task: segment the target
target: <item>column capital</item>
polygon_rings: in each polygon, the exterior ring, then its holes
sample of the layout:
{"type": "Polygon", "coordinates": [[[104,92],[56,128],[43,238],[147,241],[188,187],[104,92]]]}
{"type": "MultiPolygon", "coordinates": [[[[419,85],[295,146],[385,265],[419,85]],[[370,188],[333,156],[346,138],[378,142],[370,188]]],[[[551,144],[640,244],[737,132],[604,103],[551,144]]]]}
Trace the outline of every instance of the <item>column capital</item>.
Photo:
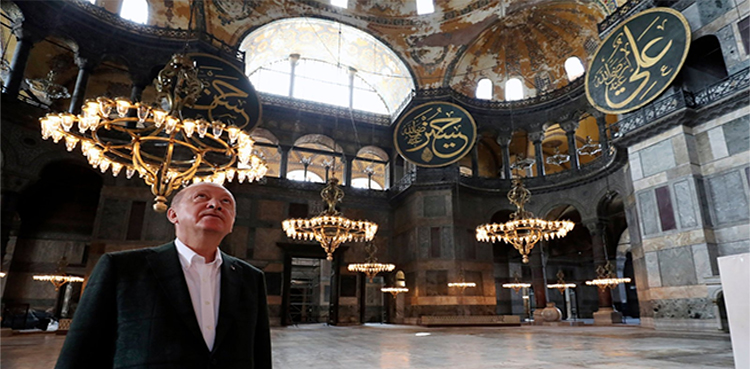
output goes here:
{"type": "Polygon", "coordinates": [[[23,22],[17,22],[11,25],[12,32],[16,39],[20,41],[25,41],[30,42],[34,44],[46,38],[46,32],[35,27],[30,26],[23,22]]]}
{"type": "Polygon", "coordinates": [[[605,227],[607,223],[605,219],[596,217],[597,218],[589,218],[581,220],[581,224],[586,227],[589,231],[591,235],[599,234],[603,234],[605,227]]]}
{"type": "Polygon", "coordinates": [[[571,120],[572,121],[566,121],[559,124],[562,129],[567,133],[565,134],[574,134],[579,125],[579,123],[580,122],[571,120]]]}
{"type": "Polygon", "coordinates": [[[512,135],[510,132],[506,135],[501,133],[497,136],[496,140],[497,144],[501,146],[502,147],[506,147],[510,145],[512,139],[512,135]]]}
{"type": "Polygon", "coordinates": [[[544,131],[539,130],[541,131],[529,132],[528,134],[528,138],[534,143],[541,143],[541,142],[544,138],[544,131]]]}
{"type": "Polygon", "coordinates": [[[98,64],[95,61],[93,55],[87,55],[80,53],[76,53],[74,60],[75,63],[78,68],[83,70],[90,71],[98,64]]]}

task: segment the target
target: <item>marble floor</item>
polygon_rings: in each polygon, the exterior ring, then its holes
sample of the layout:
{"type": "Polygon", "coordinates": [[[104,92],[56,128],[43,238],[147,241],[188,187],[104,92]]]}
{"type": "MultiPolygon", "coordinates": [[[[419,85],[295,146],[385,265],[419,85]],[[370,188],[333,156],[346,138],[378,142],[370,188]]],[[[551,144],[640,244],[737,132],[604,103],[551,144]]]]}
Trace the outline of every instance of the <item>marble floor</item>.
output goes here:
{"type": "MultiPolygon", "coordinates": [[[[465,369],[518,368],[656,368],[660,369],[681,368],[734,368],[729,334],[656,331],[632,326],[604,327],[540,327],[536,326],[504,327],[428,328],[413,326],[374,324],[359,326],[336,327],[318,324],[272,329],[274,369],[363,369],[442,368],[465,369]]],[[[64,337],[47,334],[4,336],[0,342],[0,366],[4,369],[49,369],[53,367],[64,337]]]]}

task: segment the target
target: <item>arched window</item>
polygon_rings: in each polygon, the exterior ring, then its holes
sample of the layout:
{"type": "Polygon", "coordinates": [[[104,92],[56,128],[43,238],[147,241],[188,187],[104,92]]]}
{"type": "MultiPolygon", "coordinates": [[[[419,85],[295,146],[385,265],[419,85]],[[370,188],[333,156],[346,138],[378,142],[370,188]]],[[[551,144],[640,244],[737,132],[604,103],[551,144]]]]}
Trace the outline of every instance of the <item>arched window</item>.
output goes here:
{"type": "Polygon", "coordinates": [[[287,173],[287,179],[291,180],[309,182],[322,183],[325,181],[319,175],[311,171],[298,170],[294,170],[287,173]]]}
{"type": "Polygon", "coordinates": [[[148,5],[146,0],[123,0],[121,4],[120,15],[123,19],[129,20],[133,22],[141,24],[145,24],[148,20],[149,10],[148,5]]]}
{"type": "Polygon", "coordinates": [[[584,67],[581,61],[578,57],[573,56],[569,58],[565,61],[564,66],[569,81],[572,81],[584,75],[584,67]]]}
{"type": "Polygon", "coordinates": [[[483,78],[477,83],[476,94],[476,98],[479,99],[491,100],[493,96],[493,88],[491,80],[487,78],[483,78]]]}
{"type": "Polygon", "coordinates": [[[259,92],[285,96],[364,111],[394,116],[410,96],[414,88],[414,82],[407,67],[393,50],[371,35],[359,29],[333,21],[313,18],[289,18],[272,22],[255,30],[242,41],[240,49],[246,53],[245,70],[253,85],[259,92]]]}
{"type": "Polygon", "coordinates": [[[331,4],[338,7],[346,9],[348,6],[348,0],[331,0],[331,4]]]}
{"type": "Polygon", "coordinates": [[[522,100],[524,98],[523,85],[522,81],[518,78],[512,78],[507,80],[505,84],[505,100],[508,101],[522,100]]]}
{"type": "Polygon", "coordinates": [[[381,185],[374,181],[374,180],[366,178],[355,178],[353,179],[352,180],[352,187],[359,188],[378,190],[382,190],[382,189],[381,185]]]}
{"type": "Polygon", "coordinates": [[[434,8],[434,0],[416,0],[417,10],[417,14],[420,15],[429,14],[434,13],[435,9],[434,8]]]}

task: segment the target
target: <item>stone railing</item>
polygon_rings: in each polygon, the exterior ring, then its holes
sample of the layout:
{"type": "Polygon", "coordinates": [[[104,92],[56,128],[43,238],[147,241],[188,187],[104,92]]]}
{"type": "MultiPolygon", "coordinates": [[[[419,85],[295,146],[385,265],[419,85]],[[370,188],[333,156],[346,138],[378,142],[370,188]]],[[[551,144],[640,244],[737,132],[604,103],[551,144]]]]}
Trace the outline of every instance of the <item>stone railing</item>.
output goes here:
{"type": "Polygon", "coordinates": [[[263,93],[257,93],[260,97],[261,102],[265,104],[307,112],[320,114],[342,118],[347,120],[352,119],[356,121],[387,126],[391,124],[391,119],[389,115],[385,115],[365,112],[338,106],[302,100],[281,96],[263,93]]]}
{"type": "Polygon", "coordinates": [[[712,103],[737,92],[745,89],[750,86],[750,68],[746,68],[728,77],[723,80],[712,85],[694,94],[688,94],[686,98],[687,98],[690,106],[698,108],[712,103]]]}
{"type": "Polygon", "coordinates": [[[597,25],[600,38],[603,39],[622,21],[626,19],[632,15],[645,9],[653,6],[653,0],[629,0],[615,11],[609,15],[601,22],[597,25]]]}
{"type": "Polygon", "coordinates": [[[729,96],[746,91],[750,86],[750,68],[746,68],[696,93],[681,90],[651,103],[611,125],[607,128],[613,142],[617,142],[632,132],[648,127],[654,127],[661,124],[660,120],[665,117],[684,109],[689,108],[697,110],[729,96]]]}

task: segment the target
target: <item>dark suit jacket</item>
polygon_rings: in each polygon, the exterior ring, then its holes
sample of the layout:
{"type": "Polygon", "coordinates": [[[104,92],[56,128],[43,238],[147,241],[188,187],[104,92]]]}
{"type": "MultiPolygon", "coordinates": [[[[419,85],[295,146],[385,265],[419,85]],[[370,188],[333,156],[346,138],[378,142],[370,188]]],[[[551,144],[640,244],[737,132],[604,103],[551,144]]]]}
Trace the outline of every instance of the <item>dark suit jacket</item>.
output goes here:
{"type": "Polygon", "coordinates": [[[272,367],[270,334],[264,276],[261,271],[243,261],[222,253],[219,315],[214,348],[209,351],[201,334],[192,305],[188,289],[174,243],[170,243],[159,247],[107,254],[102,257],[92,272],[56,365],[56,369],[77,369],[136,368],[160,369],[223,368],[264,369],[272,367]]]}

